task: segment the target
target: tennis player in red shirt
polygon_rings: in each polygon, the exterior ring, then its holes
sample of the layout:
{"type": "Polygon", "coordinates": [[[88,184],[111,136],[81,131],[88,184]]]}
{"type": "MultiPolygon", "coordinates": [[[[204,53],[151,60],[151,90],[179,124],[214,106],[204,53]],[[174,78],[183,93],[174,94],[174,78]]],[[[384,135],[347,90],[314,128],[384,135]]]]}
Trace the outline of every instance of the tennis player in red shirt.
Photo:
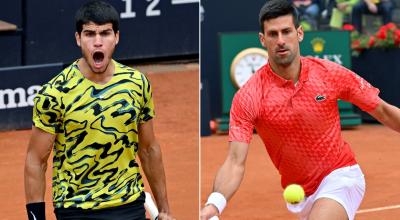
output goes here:
{"type": "Polygon", "coordinates": [[[350,147],[342,138],[337,100],[341,99],[351,102],[370,114],[384,125],[400,132],[400,109],[387,103],[378,97],[379,90],[351,71],[335,63],[325,60],[300,56],[299,42],[303,40],[304,34],[295,9],[285,0],[269,0],[261,9],[259,18],[261,29],[259,36],[261,44],[268,50],[269,56],[268,64],[259,69],[236,94],[233,100],[230,116],[229,143],[230,147],[227,157],[217,174],[214,184],[213,191],[201,213],[201,220],[205,220],[220,214],[228,201],[238,188],[244,175],[246,158],[254,127],[261,138],[274,165],[280,171],[282,188],[293,183],[301,185],[306,192],[306,199],[298,204],[287,204],[289,211],[297,214],[300,219],[316,219],[320,220],[335,219],[354,219],[355,214],[363,198],[365,190],[365,179],[350,147]]]}

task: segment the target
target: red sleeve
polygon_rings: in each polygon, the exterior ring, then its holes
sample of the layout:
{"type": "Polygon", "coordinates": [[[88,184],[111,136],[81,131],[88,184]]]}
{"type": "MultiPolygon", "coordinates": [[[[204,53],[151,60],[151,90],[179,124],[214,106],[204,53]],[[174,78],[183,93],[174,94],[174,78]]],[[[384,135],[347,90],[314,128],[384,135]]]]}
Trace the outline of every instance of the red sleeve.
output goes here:
{"type": "Polygon", "coordinates": [[[230,112],[229,138],[229,141],[235,141],[239,142],[250,143],[252,137],[253,131],[255,125],[255,121],[257,114],[256,104],[253,97],[247,92],[239,90],[235,95],[232,104],[230,112]]]}
{"type": "Polygon", "coordinates": [[[380,101],[379,94],[380,91],[364,79],[355,73],[348,69],[340,65],[336,64],[330,64],[332,65],[328,68],[335,71],[335,77],[334,82],[339,90],[339,98],[354,104],[364,111],[369,112],[374,110],[378,105],[380,101]]]}

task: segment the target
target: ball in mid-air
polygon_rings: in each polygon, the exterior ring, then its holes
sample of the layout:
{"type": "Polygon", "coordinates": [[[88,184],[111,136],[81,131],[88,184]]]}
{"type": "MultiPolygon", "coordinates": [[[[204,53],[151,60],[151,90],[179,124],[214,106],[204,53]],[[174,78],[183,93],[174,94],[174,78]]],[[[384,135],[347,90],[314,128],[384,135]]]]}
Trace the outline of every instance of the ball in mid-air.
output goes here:
{"type": "Polygon", "coordinates": [[[300,202],[304,199],[305,195],[305,193],[303,189],[300,185],[296,184],[291,184],[286,187],[283,193],[284,200],[291,204],[296,204],[300,202]]]}

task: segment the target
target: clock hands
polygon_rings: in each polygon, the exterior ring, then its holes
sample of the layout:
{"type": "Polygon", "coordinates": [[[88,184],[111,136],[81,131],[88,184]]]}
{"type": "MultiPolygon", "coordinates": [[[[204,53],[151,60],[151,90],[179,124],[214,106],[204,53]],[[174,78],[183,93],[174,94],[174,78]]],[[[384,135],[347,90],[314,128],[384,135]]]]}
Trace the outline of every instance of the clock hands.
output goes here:
{"type": "Polygon", "coordinates": [[[254,65],[249,63],[248,66],[250,66],[251,70],[251,73],[254,74],[255,73],[255,69],[254,65]]]}

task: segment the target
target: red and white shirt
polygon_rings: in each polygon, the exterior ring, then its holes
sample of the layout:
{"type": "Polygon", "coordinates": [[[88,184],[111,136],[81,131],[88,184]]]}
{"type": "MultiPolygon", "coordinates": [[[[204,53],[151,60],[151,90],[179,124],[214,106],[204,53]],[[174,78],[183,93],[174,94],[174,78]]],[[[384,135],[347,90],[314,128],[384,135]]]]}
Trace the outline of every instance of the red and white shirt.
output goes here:
{"type": "Polygon", "coordinates": [[[268,63],[259,69],[236,94],[233,100],[230,115],[229,141],[250,143],[254,127],[262,139],[273,163],[280,173],[282,188],[293,183],[302,185],[307,195],[313,194],[324,177],[337,168],[357,164],[354,155],[348,143],[343,140],[341,135],[340,120],[337,100],[341,99],[353,103],[366,112],[374,110],[380,102],[379,89],[372,87],[369,83],[353,72],[333,62],[316,58],[301,57],[301,70],[298,82],[294,85],[293,81],[287,80],[274,73],[268,63]]]}

